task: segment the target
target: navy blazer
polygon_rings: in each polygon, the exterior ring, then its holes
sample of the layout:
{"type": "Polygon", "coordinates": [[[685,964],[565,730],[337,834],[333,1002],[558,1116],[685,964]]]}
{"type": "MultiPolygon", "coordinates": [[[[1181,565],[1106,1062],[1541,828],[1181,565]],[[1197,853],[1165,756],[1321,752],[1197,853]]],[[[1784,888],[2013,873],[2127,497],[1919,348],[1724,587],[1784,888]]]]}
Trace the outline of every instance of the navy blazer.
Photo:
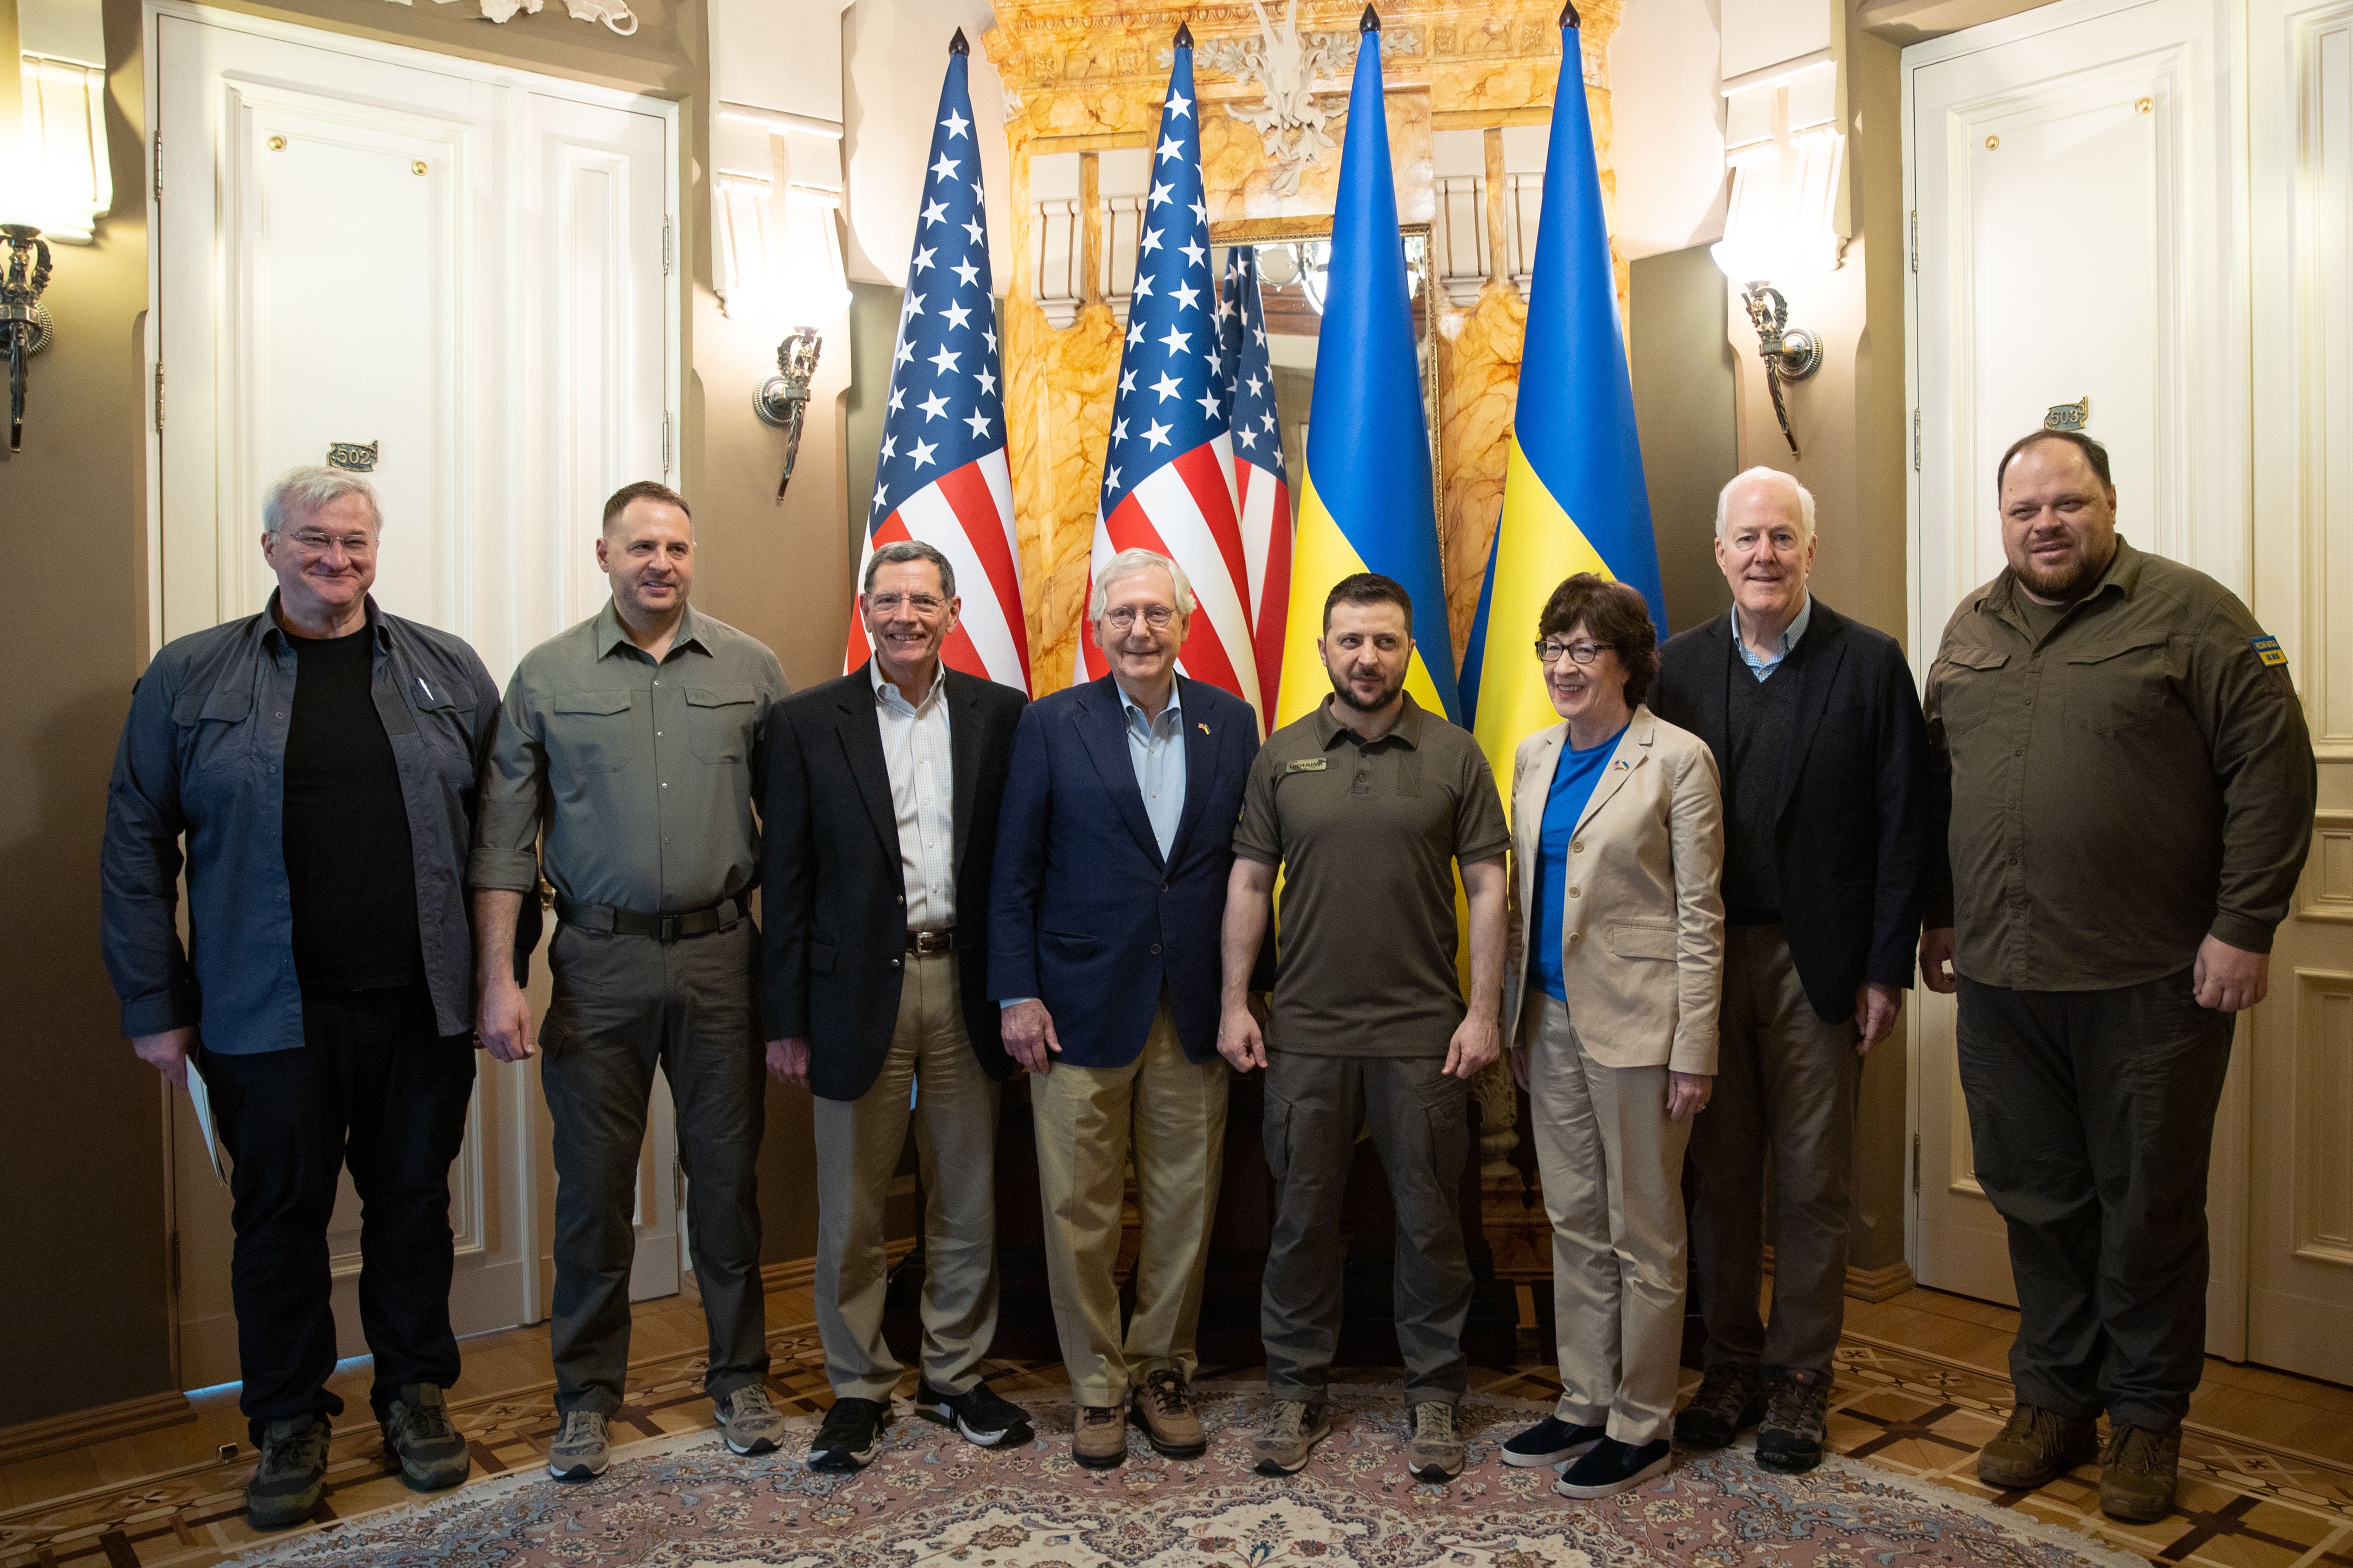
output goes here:
{"type": "MultiPolygon", "coordinates": [[[[1776,853],[1786,937],[1802,987],[1818,1014],[1832,1022],[1854,1017],[1857,988],[1864,981],[1903,988],[1911,985],[1920,927],[1926,822],[1926,742],[1921,706],[1904,652],[1892,637],[1833,611],[1817,596],[1807,633],[1770,679],[1797,683],[1793,720],[1778,789],[1776,853]]],[[[1729,680],[1754,679],[1733,647],[1729,613],[1720,613],[1666,642],[1649,704],[1657,714],[1706,741],[1727,779],[1729,680]]],[[[1725,832],[1737,831],[1727,803],[1725,832]]]]}
{"type": "MultiPolygon", "coordinates": [[[[906,931],[903,863],[870,661],[849,674],[779,700],[769,716],[762,879],[764,1038],[807,1037],[810,1042],[809,1088],[819,1098],[854,1101],[872,1086],[886,1060],[900,1009],[906,931]]],[[[984,993],[986,937],[998,805],[1017,720],[1027,701],[1018,689],[949,668],[943,695],[949,704],[959,999],[974,1056],[993,1079],[1007,1079],[1020,1070],[1002,1048],[997,1007],[984,993]]]]}
{"type": "Polygon", "coordinates": [[[1214,1055],[1220,1011],[1220,934],[1232,857],[1230,841],[1261,732],[1250,705],[1208,683],[1178,677],[1187,771],[1186,801],[1168,858],[1161,856],[1135,778],[1119,692],[1109,676],[1041,698],[1021,715],[999,819],[990,918],[988,994],[997,1000],[1037,996],[1051,1014],[1063,1064],[1092,1068],[1124,1067],[1141,1053],[1165,986],[1187,1058],[1200,1064],[1214,1055]]]}

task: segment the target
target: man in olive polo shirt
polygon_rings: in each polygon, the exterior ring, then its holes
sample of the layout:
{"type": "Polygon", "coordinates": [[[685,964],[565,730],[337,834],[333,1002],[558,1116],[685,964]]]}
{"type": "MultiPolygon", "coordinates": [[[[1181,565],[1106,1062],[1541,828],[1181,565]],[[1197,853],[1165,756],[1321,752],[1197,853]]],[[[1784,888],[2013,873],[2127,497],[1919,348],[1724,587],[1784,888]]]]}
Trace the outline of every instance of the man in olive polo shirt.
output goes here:
{"type": "Polygon", "coordinates": [[[777,658],[757,640],[688,605],[695,560],[692,525],[684,500],[659,483],[627,485],[607,501],[596,552],[614,594],[599,613],[527,653],[512,679],[483,778],[470,875],[479,919],[501,921],[498,932],[478,930],[480,1042],[503,1061],[531,1056],[529,1011],[511,963],[515,912],[544,872],[561,925],[549,948],[554,991],[539,1037],[558,1179],[552,1346],[562,1427],[548,1453],[553,1477],[584,1482],[607,1468],[607,1423],[621,1406],[629,1342],[634,1202],[653,1076],[658,1065],[670,1081],[688,1196],[691,1249],[711,1342],[704,1381],[731,1448],[741,1455],[773,1451],[784,1423],[768,1397],[755,1170],[764,1117],[763,1050],[754,1011],[757,934],[745,908],[760,863],[756,818],[765,716],[786,689],[777,658]]]}
{"type": "Polygon", "coordinates": [[[1921,967],[1931,989],[1959,993],[1957,1053],[1979,1184],[2004,1219],[2022,1321],[2010,1354],[2016,1409],[1979,1458],[1987,1485],[2028,1489],[2100,1454],[2103,1510],[2128,1521],[2160,1519],[2173,1501],[2180,1425],[2202,1371],[2209,1265],[2205,1206],[2211,1135],[2238,1012],[2263,999],[2274,929],[2285,914],[2308,847],[2316,795],[2315,755],[2282,651],[2233,595],[2199,571],[2140,551],[2117,536],[2106,451],[2080,433],[2039,431],[2010,447],[1997,472],[2007,571],[1967,597],[1949,620],[1926,686],[1933,821],[1950,820],[1930,841],[1921,967]],[[2112,1436],[2099,1450],[2094,1422],[2105,1408],[2112,1436]]]}
{"type": "Polygon", "coordinates": [[[1324,1394],[1342,1316],[1341,1208],[1359,1125],[1368,1127],[1396,1205],[1395,1321],[1413,1419],[1406,1462],[1418,1479],[1440,1481],[1461,1472],[1465,1447],[1452,1418],[1467,1378],[1460,1340],[1473,1289],[1456,1203],[1467,1148],[1466,1083],[1497,1057],[1509,830],[1489,765],[1470,733],[1419,707],[1403,688],[1414,650],[1411,602],[1399,584],[1362,573],[1342,580],[1327,596],[1319,647],[1334,692],[1314,712],[1276,731],[1258,754],[1246,787],[1223,925],[1223,999],[1219,1049],[1238,1071],[1266,1067],[1264,1142],[1278,1203],[1261,1306],[1271,1412],[1254,1446],[1261,1474],[1295,1472],[1327,1430],[1324,1394]],[[1249,1006],[1249,981],[1265,931],[1277,867],[1284,876],[1276,992],[1264,1036],[1249,1006]],[[1456,865],[1470,907],[1471,994],[1467,1009],[1457,977],[1456,865]]]}

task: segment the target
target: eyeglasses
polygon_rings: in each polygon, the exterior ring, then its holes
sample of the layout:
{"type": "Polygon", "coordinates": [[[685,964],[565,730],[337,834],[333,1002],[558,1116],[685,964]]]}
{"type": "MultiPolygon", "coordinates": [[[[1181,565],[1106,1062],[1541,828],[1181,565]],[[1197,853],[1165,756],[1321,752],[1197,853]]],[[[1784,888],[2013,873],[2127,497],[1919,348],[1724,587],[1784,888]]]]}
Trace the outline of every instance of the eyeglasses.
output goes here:
{"type": "Polygon", "coordinates": [[[306,553],[323,554],[339,545],[348,556],[362,557],[371,555],[375,548],[375,540],[371,534],[364,532],[332,535],[315,530],[304,529],[284,536],[306,553]]]}
{"type": "Polygon", "coordinates": [[[1534,644],[1535,650],[1542,664],[1548,666],[1555,665],[1565,656],[1577,666],[1588,667],[1609,645],[1584,641],[1572,644],[1547,637],[1534,644]]]}
{"type": "Polygon", "coordinates": [[[1140,615],[1144,622],[1154,630],[1164,630],[1173,623],[1174,611],[1166,605],[1153,605],[1139,611],[1132,606],[1123,606],[1105,611],[1103,617],[1105,624],[1113,629],[1124,632],[1134,628],[1140,615]]]}
{"type": "Polygon", "coordinates": [[[945,601],[938,596],[923,594],[909,595],[893,593],[869,595],[866,602],[869,608],[876,614],[887,616],[896,613],[904,605],[920,616],[929,616],[944,608],[945,601]]]}

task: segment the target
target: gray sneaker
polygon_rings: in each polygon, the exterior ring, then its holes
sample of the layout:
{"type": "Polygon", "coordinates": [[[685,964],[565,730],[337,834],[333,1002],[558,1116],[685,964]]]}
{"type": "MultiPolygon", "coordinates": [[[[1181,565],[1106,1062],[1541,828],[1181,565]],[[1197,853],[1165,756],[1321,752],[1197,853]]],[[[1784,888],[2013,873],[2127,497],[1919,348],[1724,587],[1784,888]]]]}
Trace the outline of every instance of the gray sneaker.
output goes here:
{"type": "Polygon", "coordinates": [[[316,1512],[322,1497],[330,1436],[329,1425],[313,1415],[273,1421],[264,1427],[258,1469],[246,1490],[246,1517],[256,1530],[277,1530],[305,1522],[316,1512]]]}
{"type": "Polygon", "coordinates": [[[466,1480],[471,1462],[466,1441],[450,1420],[442,1388],[427,1384],[403,1385],[379,1423],[386,1452],[398,1459],[403,1482],[412,1489],[426,1491],[445,1489],[466,1480]]]}
{"type": "Polygon", "coordinates": [[[548,1472],[556,1481],[568,1483],[586,1482],[603,1474],[608,1467],[610,1455],[607,1415],[597,1412],[577,1409],[565,1414],[561,1430],[548,1450],[548,1472]]]}
{"type": "Polygon", "coordinates": [[[1267,1420],[1252,1441],[1257,1472],[1267,1476],[1295,1473],[1307,1463],[1314,1447],[1331,1431],[1322,1405],[1285,1400],[1273,1403],[1267,1420]]]}
{"type": "Polygon", "coordinates": [[[755,1456],[776,1451],[786,1423],[763,1385],[749,1384],[713,1402],[727,1447],[736,1455],[755,1456]]]}
{"type": "Polygon", "coordinates": [[[1405,1447],[1407,1468],[1418,1479],[1427,1482],[1443,1482],[1459,1475],[1464,1466],[1467,1444],[1456,1428],[1454,1405],[1434,1401],[1416,1404],[1412,1409],[1412,1432],[1405,1447]]]}

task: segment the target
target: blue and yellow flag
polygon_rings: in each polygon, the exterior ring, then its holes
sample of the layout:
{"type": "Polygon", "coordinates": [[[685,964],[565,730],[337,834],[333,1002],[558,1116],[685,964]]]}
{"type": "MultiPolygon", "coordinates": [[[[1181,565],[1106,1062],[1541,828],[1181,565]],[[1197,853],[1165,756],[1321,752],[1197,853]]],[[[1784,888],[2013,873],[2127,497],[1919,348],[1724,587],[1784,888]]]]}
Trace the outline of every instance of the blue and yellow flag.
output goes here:
{"type": "Polygon", "coordinates": [[[1551,126],[1538,238],[1502,514],[1461,673],[1463,713],[1505,788],[1517,742],[1556,720],[1531,649],[1543,605],[1563,578],[1584,570],[1624,582],[1643,593],[1662,638],[1666,631],[1663,602],[1583,75],[1578,21],[1573,6],[1564,12],[1562,62],[1551,126]]]}
{"type": "Polygon", "coordinates": [[[1350,95],[1316,361],[1277,717],[1284,724],[1313,711],[1331,688],[1316,650],[1325,597],[1340,578],[1366,570],[1400,582],[1413,600],[1415,649],[1406,688],[1425,709],[1456,719],[1458,704],[1434,512],[1430,448],[1387,136],[1377,22],[1368,6],[1350,95]]]}

